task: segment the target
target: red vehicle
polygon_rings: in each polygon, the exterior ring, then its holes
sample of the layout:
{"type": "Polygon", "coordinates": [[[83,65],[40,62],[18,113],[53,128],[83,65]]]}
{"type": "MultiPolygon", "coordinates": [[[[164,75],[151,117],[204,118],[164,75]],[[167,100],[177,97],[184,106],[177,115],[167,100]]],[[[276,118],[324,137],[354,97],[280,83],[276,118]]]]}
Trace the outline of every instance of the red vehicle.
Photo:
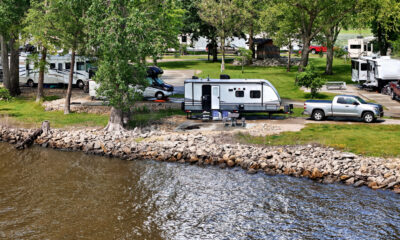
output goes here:
{"type": "Polygon", "coordinates": [[[391,82],[390,85],[391,92],[391,96],[393,100],[400,99],[400,80],[396,82],[391,82]]]}
{"type": "MultiPolygon", "coordinates": [[[[327,52],[327,47],[321,46],[310,46],[309,49],[312,54],[316,54],[322,51],[323,52],[327,52]]],[[[300,54],[303,51],[299,51],[300,54]]]]}

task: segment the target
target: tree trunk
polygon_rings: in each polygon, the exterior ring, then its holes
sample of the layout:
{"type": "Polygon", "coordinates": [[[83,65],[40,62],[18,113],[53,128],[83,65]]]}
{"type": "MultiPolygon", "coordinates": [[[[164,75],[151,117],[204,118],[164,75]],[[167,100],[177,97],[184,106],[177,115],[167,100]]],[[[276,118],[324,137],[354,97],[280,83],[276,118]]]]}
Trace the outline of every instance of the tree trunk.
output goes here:
{"type": "Polygon", "coordinates": [[[212,40],[212,45],[213,53],[212,51],[213,57],[213,62],[217,62],[218,60],[218,47],[217,42],[214,37],[212,40]]]}
{"type": "MultiPolygon", "coordinates": [[[[40,102],[43,99],[44,95],[43,89],[44,79],[44,75],[46,60],[47,52],[47,48],[44,47],[42,51],[41,52],[41,57],[39,65],[39,77],[38,82],[37,93],[36,102],[40,102]]],[[[72,66],[71,67],[72,69],[72,66]]]]}
{"type": "Polygon", "coordinates": [[[124,130],[123,123],[123,111],[115,108],[116,107],[111,107],[110,119],[106,127],[105,128],[106,131],[114,132],[117,131],[122,131],[124,130]]]}
{"type": "Polygon", "coordinates": [[[221,67],[221,71],[222,73],[225,69],[225,38],[223,37],[221,37],[221,50],[222,56],[221,67]]]}
{"type": "Polygon", "coordinates": [[[69,114],[70,112],[70,105],[72,90],[73,78],[75,62],[75,51],[73,48],[71,56],[71,67],[69,75],[68,89],[67,90],[64,107],[64,114],[69,114]]]}
{"type": "Polygon", "coordinates": [[[16,96],[22,93],[19,87],[19,53],[17,49],[15,48],[16,42],[15,38],[11,38],[9,43],[10,49],[10,82],[9,80],[10,86],[9,91],[11,96],[16,96]]]}
{"type": "Polygon", "coordinates": [[[254,32],[252,24],[250,27],[249,40],[249,47],[252,52],[252,57],[250,61],[250,65],[251,64],[254,62],[251,60],[255,59],[256,51],[255,52],[254,36],[254,32]]]}
{"type": "Polygon", "coordinates": [[[301,60],[299,67],[299,72],[302,72],[307,65],[308,65],[309,55],[310,40],[304,38],[303,40],[303,44],[301,60]]]}
{"type": "Polygon", "coordinates": [[[3,84],[5,88],[9,89],[10,85],[10,75],[9,64],[8,49],[7,42],[3,35],[1,35],[1,51],[3,74],[3,84]]]}
{"type": "Polygon", "coordinates": [[[289,41],[288,52],[288,57],[287,68],[287,72],[290,72],[291,68],[291,55],[292,47],[292,43],[293,42],[289,41]]]}
{"type": "Polygon", "coordinates": [[[338,24],[335,24],[337,25],[331,27],[328,31],[325,32],[325,36],[327,44],[326,64],[325,74],[328,75],[333,75],[333,71],[334,51],[334,46],[341,29],[340,28],[338,24]]]}
{"type": "Polygon", "coordinates": [[[333,44],[332,46],[327,47],[326,60],[326,65],[325,74],[328,75],[333,75],[333,56],[334,58],[333,54],[334,50],[333,44]]]}

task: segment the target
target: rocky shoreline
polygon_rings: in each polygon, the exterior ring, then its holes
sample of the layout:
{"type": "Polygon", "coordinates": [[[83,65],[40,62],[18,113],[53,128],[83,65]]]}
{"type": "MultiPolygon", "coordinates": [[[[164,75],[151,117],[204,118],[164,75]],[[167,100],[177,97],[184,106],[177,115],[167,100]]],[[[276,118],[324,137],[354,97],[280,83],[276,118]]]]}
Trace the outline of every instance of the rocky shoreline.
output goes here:
{"type": "MultiPolygon", "coordinates": [[[[70,151],[81,151],[85,153],[119,158],[127,160],[146,159],[203,165],[214,165],[222,168],[231,167],[241,167],[249,173],[263,172],[268,175],[283,174],[298,177],[306,177],[322,183],[329,183],[340,182],[357,187],[367,186],[373,189],[388,189],[400,194],[400,160],[361,156],[350,153],[346,153],[330,148],[309,145],[305,146],[255,146],[236,143],[225,143],[221,133],[181,132],[170,132],[162,130],[156,130],[154,126],[145,128],[111,134],[102,130],[68,130],[52,129],[39,136],[33,143],[42,147],[70,151]]],[[[16,144],[21,142],[33,133],[35,129],[12,128],[0,126],[0,141],[16,144]]]]}

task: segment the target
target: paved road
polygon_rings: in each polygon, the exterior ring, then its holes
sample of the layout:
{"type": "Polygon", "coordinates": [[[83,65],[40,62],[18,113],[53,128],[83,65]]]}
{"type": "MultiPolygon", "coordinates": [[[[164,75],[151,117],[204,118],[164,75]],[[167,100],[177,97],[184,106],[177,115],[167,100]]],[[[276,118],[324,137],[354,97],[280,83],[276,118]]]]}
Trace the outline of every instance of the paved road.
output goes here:
{"type": "Polygon", "coordinates": [[[174,93],[180,94],[184,94],[184,82],[185,80],[190,79],[195,75],[200,73],[202,71],[196,70],[164,70],[164,75],[163,73],[162,78],[165,82],[174,86],[174,93]]]}

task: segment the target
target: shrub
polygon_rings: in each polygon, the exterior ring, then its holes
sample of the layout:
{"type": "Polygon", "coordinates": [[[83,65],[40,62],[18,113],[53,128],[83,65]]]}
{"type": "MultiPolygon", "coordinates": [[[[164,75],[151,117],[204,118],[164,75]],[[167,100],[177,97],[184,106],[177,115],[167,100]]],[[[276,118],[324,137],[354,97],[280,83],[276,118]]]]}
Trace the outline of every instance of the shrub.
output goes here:
{"type": "Polygon", "coordinates": [[[341,58],[347,54],[347,52],[342,48],[336,47],[338,48],[334,48],[334,57],[337,58],[341,58]]]}
{"type": "Polygon", "coordinates": [[[12,97],[9,92],[8,89],[1,87],[0,88],[0,100],[5,101],[11,101],[12,99],[12,97]]]}
{"type": "Polygon", "coordinates": [[[319,74],[316,71],[314,65],[310,64],[305,68],[305,71],[300,73],[296,76],[296,82],[298,86],[302,86],[311,89],[311,97],[314,98],[325,83],[325,79],[321,78],[319,74]]]}

